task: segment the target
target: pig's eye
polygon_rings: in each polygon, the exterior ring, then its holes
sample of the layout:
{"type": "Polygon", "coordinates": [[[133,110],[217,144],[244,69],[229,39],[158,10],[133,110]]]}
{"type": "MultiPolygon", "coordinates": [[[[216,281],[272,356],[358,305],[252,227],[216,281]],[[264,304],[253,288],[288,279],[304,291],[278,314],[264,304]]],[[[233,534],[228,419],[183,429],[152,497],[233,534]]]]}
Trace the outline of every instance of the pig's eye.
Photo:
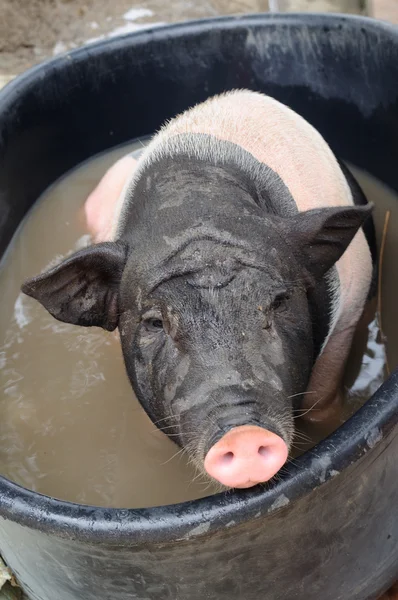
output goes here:
{"type": "Polygon", "coordinates": [[[157,315],[153,316],[149,316],[145,317],[144,317],[142,321],[145,328],[148,332],[156,333],[162,331],[164,327],[163,326],[163,321],[161,317],[157,315]]]}
{"type": "Polygon", "coordinates": [[[285,309],[286,307],[286,303],[289,298],[288,294],[285,292],[281,292],[275,297],[271,305],[271,309],[275,311],[279,310],[280,311],[285,309]]]}
{"type": "Polygon", "coordinates": [[[154,331],[163,329],[163,321],[159,319],[151,319],[146,322],[146,327],[151,330],[154,331]]]}

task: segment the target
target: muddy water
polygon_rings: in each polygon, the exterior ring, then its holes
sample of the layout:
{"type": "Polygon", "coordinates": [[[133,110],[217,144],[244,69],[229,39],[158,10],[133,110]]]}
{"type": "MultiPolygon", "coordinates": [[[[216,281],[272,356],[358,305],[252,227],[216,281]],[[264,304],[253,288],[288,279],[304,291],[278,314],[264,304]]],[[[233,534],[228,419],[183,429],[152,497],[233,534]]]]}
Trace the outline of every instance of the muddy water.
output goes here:
{"type": "MultiPolygon", "coordinates": [[[[151,423],[133,395],[125,373],[120,349],[115,336],[99,329],[84,329],[57,322],[36,301],[19,294],[20,282],[44,269],[61,257],[89,243],[82,210],[85,199],[108,167],[119,157],[138,145],[131,145],[97,157],[74,171],[51,187],[36,205],[17,233],[2,263],[0,278],[2,305],[0,326],[0,472],[10,479],[28,488],[59,498],[81,503],[120,507],[151,506],[172,503],[208,495],[216,490],[207,483],[196,479],[196,475],[179,449],[151,423]]],[[[393,210],[384,261],[383,302],[383,326],[391,338],[398,339],[398,324],[394,314],[394,297],[386,293],[387,289],[397,289],[398,282],[391,279],[395,275],[393,249],[397,242],[397,198],[393,193],[365,174],[356,172],[369,198],[376,203],[376,219],[378,230],[382,229],[385,210],[393,210]]],[[[346,400],[345,417],[351,415],[378,386],[384,377],[384,346],[380,343],[377,324],[371,323],[370,342],[363,358],[359,376],[346,400]]],[[[398,363],[398,348],[391,343],[387,346],[390,366],[398,363]]],[[[307,429],[306,434],[317,440],[322,433],[307,429]]],[[[351,380],[358,361],[354,356],[351,362],[351,380]]],[[[363,352],[358,344],[357,354],[363,352]]]]}
{"type": "Polygon", "coordinates": [[[2,310],[0,328],[0,473],[28,488],[60,498],[81,503],[123,507],[149,506],[176,502],[209,494],[213,491],[202,481],[192,482],[196,475],[178,449],[166,436],[157,431],[135,399],[125,373],[119,344],[114,335],[98,329],[84,329],[55,321],[37,303],[19,293],[18,287],[25,278],[42,270],[51,262],[88,243],[82,210],[84,200],[108,167],[125,152],[126,148],[108,153],[78,169],[48,190],[34,208],[16,236],[4,260],[0,274],[0,288],[2,292],[2,310]]]}

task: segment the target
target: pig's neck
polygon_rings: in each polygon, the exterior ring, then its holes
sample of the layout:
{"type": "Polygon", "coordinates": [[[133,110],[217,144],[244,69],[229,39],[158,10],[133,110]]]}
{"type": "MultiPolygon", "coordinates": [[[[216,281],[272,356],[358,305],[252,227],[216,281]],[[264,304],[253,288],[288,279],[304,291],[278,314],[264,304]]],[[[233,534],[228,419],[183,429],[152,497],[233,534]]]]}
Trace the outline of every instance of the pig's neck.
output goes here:
{"type": "MultiPolygon", "coordinates": [[[[175,183],[178,171],[187,170],[187,165],[192,164],[184,205],[179,208],[187,211],[186,222],[183,226],[183,217],[179,222],[182,227],[190,228],[194,219],[201,215],[193,213],[200,210],[200,203],[189,204],[188,195],[194,197],[208,186],[209,176],[217,171],[217,192],[213,186],[207,209],[215,213],[220,209],[226,211],[225,198],[230,199],[231,211],[242,209],[233,188],[235,186],[248,192],[254,205],[266,213],[284,217],[292,216],[298,212],[297,206],[288,188],[276,172],[238,145],[204,134],[181,134],[166,139],[150,152],[144,152],[134,176],[126,189],[126,193],[119,217],[119,228],[115,238],[120,236],[133,225],[132,214],[136,220],[138,214],[145,211],[147,221],[151,212],[175,203],[176,190],[175,183]],[[162,182],[163,194],[147,195],[148,181],[159,180],[159,173],[162,182]],[[231,177],[234,181],[231,189],[231,177]]],[[[314,362],[322,350],[334,327],[333,307],[338,307],[339,283],[337,271],[334,267],[318,284],[315,291],[310,294],[309,303],[313,325],[314,362]]]]}

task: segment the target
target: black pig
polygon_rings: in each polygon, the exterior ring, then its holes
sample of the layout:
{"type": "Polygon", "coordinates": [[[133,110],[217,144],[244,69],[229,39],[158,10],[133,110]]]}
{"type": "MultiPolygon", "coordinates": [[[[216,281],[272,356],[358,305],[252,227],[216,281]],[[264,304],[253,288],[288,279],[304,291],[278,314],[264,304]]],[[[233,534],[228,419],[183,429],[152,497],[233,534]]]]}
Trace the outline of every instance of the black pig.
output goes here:
{"type": "Polygon", "coordinates": [[[71,256],[55,268],[24,283],[22,290],[42,303],[56,319],[78,325],[102,327],[112,332],[118,326],[128,376],[138,397],[151,418],[187,450],[197,467],[227,487],[248,487],[271,479],[286,461],[294,434],[293,403],[306,391],[302,406],[318,405],[317,415],[327,414],[335,404],[354,330],[366,301],[372,278],[372,257],[361,226],[372,210],[370,205],[355,205],[362,195],[344,172],[321,135],[296,113],[268,96],[247,91],[236,91],[208,100],[171,121],[156,135],[138,162],[126,157],[112,168],[87,203],[87,219],[98,243],[71,256]]]}

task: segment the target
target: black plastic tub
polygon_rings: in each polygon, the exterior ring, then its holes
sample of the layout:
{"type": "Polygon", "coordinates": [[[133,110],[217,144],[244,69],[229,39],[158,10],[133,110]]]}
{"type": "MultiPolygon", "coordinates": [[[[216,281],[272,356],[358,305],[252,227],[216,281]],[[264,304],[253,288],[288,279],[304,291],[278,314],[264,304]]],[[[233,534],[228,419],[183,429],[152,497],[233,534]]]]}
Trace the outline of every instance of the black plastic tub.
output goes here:
{"type": "MultiPolygon", "coordinates": [[[[396,371],[374,397],[336,433],[291,465],[282,480],[268,490],[256,489],[229,493],[179,505],[139,510],[94,508],[59,501],[31,492],[0,477],[0,551],[32,600],[372,600],[398,578],[398,377],[396,371]]],[[[24,215],[47,186],[73,166],[99,151],[154,131],[167,118],[217,92],[242,86],[267,92],[301,113],[322,132],[338,155],[365,169],[398,192],[398,29],[366,19],[331,16],[256,16],[218,19],[161,28],[90,46],[36,67],[7,86],[0,95],[0,254],[4,251],[24,215]]]]}

